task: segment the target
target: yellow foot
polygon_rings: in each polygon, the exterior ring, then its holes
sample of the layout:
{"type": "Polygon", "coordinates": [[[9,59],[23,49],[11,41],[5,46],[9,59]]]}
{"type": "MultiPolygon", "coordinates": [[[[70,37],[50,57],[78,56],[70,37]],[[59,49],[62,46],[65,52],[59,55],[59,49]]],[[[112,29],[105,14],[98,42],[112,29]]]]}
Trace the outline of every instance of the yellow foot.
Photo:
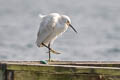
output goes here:
{"type": "Polygon", "coordinates": [[[57,54],[61,54],[61,53],[54,50],[50,50],[52,53],[57,54]]]}
{"type": "MultiPolygon", "coordinates": [[[[51,49],[50,52],[51,52],[55,54],[61,54],[61,53],[51,49]]],[[[47,53],[49,53],[48,51],[47,53]]]]}

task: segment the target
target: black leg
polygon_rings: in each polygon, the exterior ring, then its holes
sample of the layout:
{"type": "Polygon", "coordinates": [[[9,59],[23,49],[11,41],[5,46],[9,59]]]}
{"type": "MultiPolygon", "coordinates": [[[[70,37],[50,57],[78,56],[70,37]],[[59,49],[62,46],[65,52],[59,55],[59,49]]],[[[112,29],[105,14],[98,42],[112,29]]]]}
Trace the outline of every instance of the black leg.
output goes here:
{"type": "Polygon", "coordinates": [[[47,44],[42,43],[42,45],[49,49],[52,53],[56,54],[60,54],[61,53],[57,52],[51,48],[46,45],[47,44]]]}
{"type": "Polygon", "coordinates": [[[49,61],[51,61],[51,54],[50,47],[50,43],[48,44],[49,52],[49,61]]]}
{"type": "Polygon", "coordinates": [[[42,45],[51,50],[52,49],[43,43],[42,44],[42,45]]]}

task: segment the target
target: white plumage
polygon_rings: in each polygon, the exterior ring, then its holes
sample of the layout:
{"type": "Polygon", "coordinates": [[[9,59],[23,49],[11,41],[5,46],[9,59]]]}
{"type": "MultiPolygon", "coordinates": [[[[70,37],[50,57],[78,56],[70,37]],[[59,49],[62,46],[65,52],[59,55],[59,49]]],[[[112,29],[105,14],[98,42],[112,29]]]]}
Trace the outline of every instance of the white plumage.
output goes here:
{"type": "Polygon", "coordinates": [[[47,45],[48,45],[50,41],[51,45],[53,42],[57,37],[57,36],[61,34],[67,30],[68,26],[66,23],[67,19],[70,23],[71,22],[69,17],[65,16],[66,15],[61,15],[57,13],[52,13],[48,15],[40,15],[41,19],[40,27],[38,33],[37,37],[37,41],[36,42],[38,47],[42,47],[42,44],[40,43],[43,43],[47,45]]]}
{"type": "MultiPolygon", "coordinates": [[[[61,15],[57,13],[50,13],[52,14],[44,15],[39,15],[41,19],[40,27],[38,32],[37,37],[36,43],[38,47],[43,47],[44,46],[48,48],[49,50],[49,56],[50,56],[50,52],[56,53],[58,52],[56,52],[50,48],[50,44],[52,44],[57,37],[66,31],[69,26],[76,32],[77,32],[73,27],[71,24],[71,21],[69,17],[65,15],[61,15]]],[[[49,58],[50,61],[50,57],[49,58]]]]}

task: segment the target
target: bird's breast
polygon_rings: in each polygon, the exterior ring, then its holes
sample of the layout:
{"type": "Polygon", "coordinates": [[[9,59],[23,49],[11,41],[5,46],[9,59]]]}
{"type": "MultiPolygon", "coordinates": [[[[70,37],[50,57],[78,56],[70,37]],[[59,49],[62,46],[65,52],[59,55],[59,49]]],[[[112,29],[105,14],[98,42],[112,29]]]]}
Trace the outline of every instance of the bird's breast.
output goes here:
{"type": "Polygon", "coordinates": [[[65,32],[67,30],[68,26],[65,25],[64,27],[60,26],[59,27],[55,27],[54,31],[55,31],[57,35],[61,34],[65,32]]]}

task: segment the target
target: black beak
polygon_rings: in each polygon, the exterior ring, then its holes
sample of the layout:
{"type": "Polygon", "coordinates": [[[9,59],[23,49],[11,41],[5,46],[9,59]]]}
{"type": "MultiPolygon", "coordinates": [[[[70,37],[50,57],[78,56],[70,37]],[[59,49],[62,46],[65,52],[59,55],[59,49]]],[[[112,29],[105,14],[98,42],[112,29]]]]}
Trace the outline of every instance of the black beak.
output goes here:
{"type": "Polygon", "coordinates": [[[70,23],[69,26],[77,33],[78,33],[75,29],[70,23]]]}

